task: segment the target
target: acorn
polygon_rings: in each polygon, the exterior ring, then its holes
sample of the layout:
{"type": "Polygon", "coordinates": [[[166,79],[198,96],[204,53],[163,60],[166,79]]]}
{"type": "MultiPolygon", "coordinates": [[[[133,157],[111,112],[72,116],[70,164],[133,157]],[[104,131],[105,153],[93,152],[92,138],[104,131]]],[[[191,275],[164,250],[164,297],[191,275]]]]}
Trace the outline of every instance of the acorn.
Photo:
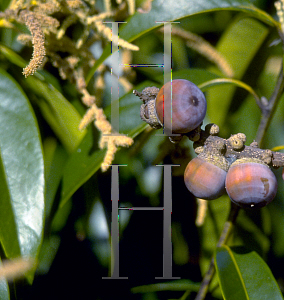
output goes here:
{"type": "Polygon", "coordinates": [[[274,174],[271,170],[268,165],[263,162],[262,160],[254,158],[244,158],[236,160],[230,167],[226,179],[226,190],[232,202],[244,208],[257,208],[265,206],[271,202],[274,198],[277,192],[277,180],[274,174]]]}
{"type": "MultiPolygon", "coordinates": [[[[190,161],[187,166],[184,173],[184,178],[185,184],[188,189],[195,197],[207,200],[212,200],[218,198],[226,192],[225,187],[225,183],[227,172],[230,166],[229,161],[222,155],[226,148],[225,142],[220,138],[215,137],[214,143],[206,145],[204,147],[203,151],[195,158],[190,161]]],[[[210,141],[210,136],[207,140],[210,141]]]]}
{"type": "MultiPolygon", "coordinates": [[[[136,91],[133,92],[142,99],[143,103],[140,109],[140,115],[142,119],[156,129],[164,126],[174,134],[187,133],[197,128],[202,122],[206,114],[207,104],[205,97],[201,90],[196,85],[189,81],[184,79],[177,79],[167,83],[158,91],[153,88],[147,88],[140,93],[136,91]],[[167,108],[171,115],[172,116],[170,124],[171,128],[167,128],[168,124],[164,124],[165,106],[165,92],[167,92],[170,101],[172,92],[172,106],[169,105],[167,108]],[[148,93],[152,91],[152,94],[148,93]],[[153,100],[154,96],[156,100],[153,100]]],[[[168,104],[170,104],[169,100],[168,104]]]]}

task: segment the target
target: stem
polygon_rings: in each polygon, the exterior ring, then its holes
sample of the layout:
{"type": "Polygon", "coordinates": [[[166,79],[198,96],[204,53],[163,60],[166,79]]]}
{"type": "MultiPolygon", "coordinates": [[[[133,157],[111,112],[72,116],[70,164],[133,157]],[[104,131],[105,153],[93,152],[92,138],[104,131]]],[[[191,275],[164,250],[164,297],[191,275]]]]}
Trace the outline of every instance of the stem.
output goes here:
{"type": "Polygon", "coordinates": [[[284,87],[283,67],[282,67],[278,77],[277,83],[273,93],[270,98],[268,105],[262,107],[262,116],[256,137],[256,143],[257,141],[260,147],[261,145],[264,137],[273,115],[279,101],[282,95],[284,87]]]}
{"type": "MultiPolygon", "coordinates": [[[[217,244],[217,247],[220,247],[226,243],[232,231],[234,223],[241,208],[231,202],[231,207],[229,215],[227,220],[224,225],[221,235],[217,244]]],[[[195,300],[201,300],[205,299],[209,286],[215,272],[214,259],[212,256],[209,267],[202,281],[201,286],[195,300]]]]}
{"type": "MultiPolygon", "coordinates": [[[[260,124],[256,136],[256,140],[259,145],[262,143],[264,136],[271,121],[273,114],[282,95],[284,89],[284,85],[283,66],[280,72],[278,78],[273,94],[271,96],[269,101],[267,105],[263,105],[262,110],[262,116],[260,124]]],[[[227,220],[224,225],[220,238],[217,244],[217,248],[223,245],[227,242],[229,236],[232,231],[235,221],[240,210],[240,207],[238,207],[231,202],[231,208],[230,213],[227,220]]],[[[214,259],[213,255],[208,269],[204,277],[199,291],[195,299],[196,300],[201,300],[205,299],[209,286],[215,272],[214,259]]]]}

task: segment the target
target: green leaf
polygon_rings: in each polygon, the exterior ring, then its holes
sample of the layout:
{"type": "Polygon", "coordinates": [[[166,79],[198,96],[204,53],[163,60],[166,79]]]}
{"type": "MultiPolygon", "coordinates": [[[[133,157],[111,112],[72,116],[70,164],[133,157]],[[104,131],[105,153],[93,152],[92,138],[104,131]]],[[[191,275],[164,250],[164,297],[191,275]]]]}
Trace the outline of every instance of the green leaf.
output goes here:
{"type": "Polygon", "coordinates": [[[177,280],[170,282],[161,283],[145,285],[141,286],[133,287],[131,290],[132,293],[146,293],[164,291],[184,291],[189,290],[197,292],[200,288],[200,284],[195,283],[189,280],[185,280],[183,279],[181,280],[177,280]]]}
{"type": "Polygon", "coordinates": [[[65,147],[67,151],[72,152],[76,149],[82,140],[86,133],[86,130],[80,131],[79,126],[81,120],[81,116],[71,103],[56,89],[52,85],[31,76],[26,78],[23,84],[27,84],[34,94],[38,96],[37,99],[37,103],[44,117],[57,136],[65,147]]]}
{"type": "Polygon", "coordinates": [[[248,16],[252,16],[272,26],[279,26],[278,24],[270,15],[254,6],[251,1],[245,0],[219,0],[215,1],[199,0],[188,1],[184,0],[179,1],[169,0],[157,0],[152,2],[152,7],[150,12],[146,14],[142,14],[137,12],[130,18],[120,31],[120,37],[128,41],[132,41],[147,32],[162,25],[157,21],[171,21],[184,18],[199,13],[206,13],[214,11],[229,10],[233,10],[243,12],[248,14],[248,16]]]}
{"type": "Polygon", "coordinates": [[[219,280],[222,292],[224,299],[229,300],[249,299],[241,273],[235,260],[230,250],[227,246],[224,246],[216,249],[215,262],[216,267],[219,280]]]}
{"type": "MultiPolygon", "coordinates": [[[[237,18],[222,36],[216,47],[219,52],[223,55],[234,70],[234,79],[241,79],[245,73],[248,67],[263,43],[269,32],[269,30],[262,24],[256,20],[248,18],[241,19],[237,18]]],[[[228,115],[228,112],[236,87],[231,85],[229,86],[218,86],[210,89],[207,94],[208,104],[208,110],[207,110],[210,121],[215,123],[222,127],[228,115]],[[216,114],[216,109],[218,106],[218,114],[216,114]]]]}
{"type": "Polygon", "coordinates": [[[39,132],[34,113],[25,94],[15,80],[8,74],[4,71],[0,69],[0,95],[1,99],[0,104],[0,146],[1,152],[0,175],[0,191],[1,195],[0,208],[0,240],[6,255],[9,258],[22,255],[23,256],[35,257],[39,250],[41,243],[43,226],[44,210],[44,174],[43,157],[39,132]]]}
{"type": "Polygon", "coordinates": [[[260,102],[260,100],[257,94],[256,93],[250,86],[243,82],[239,80],[228,78],[219,78],[215,79],[205,82],[204,83],[199,85],[199,88],[204,91],[205,90],[212,86],[227,84],[232,84],[236,86],[240,87],[246,90],[254,97],[257,102],[260,102]]]}
{"type": "MultiPolygon", "coordinates": [[[[28,62],[24,60],[24,59],[11,49],[8,47],[0,43],[0,52],[12,63],[21,68],[27,67],[28,63],[28,62]]],[[[45,80],[49,83],[53,85],[57,90],[61,91],[61,87],[57,78],[52,75],[46,71],[44,70],[38,70],[33,76],[43,81],[45,80]]]]}
{"type": "MultiPolygon", "coordinates": [[[[152,2],[152,7],[149,13],[144,14],[136,12],[119,31],[120,38],[130,42],[153,29],[163,25],[156,21],[172,21],[184,18],[194,14],[212,12],[212,11],[233,10],[247,13],[249,17],[250,15],[272,26],[279,26],[279,23],[274,20],[269,14],[257,8],[248,0],[219,0],[215,1],[201,0],[195,0],[191,1],[185,0],[178,1],[172,0],[157,0],[152,2]]],[[[111,46],[109,45],[90,71],[86,79],[88,83],[89,81],[97,69],[110,54],[111,56],[111,46]]]]}
{"type": "MultiPolygon", "coordinates": [[[[219,78],[219,76],[207,70],[201,69],[196,69],[190,68],[192,69],[187,69],[179,70],[175,72],[172,74],[174,80],[175,79],[185,79],[190,81],[199,86],[205,83],[205,82],[219,78]]],[[[155,78],[157,82],[159,82],[161,86],[164,84],[164,76],[157,76],[159,77],[155,78]]]]}
{"type": "MultiPolygon", "coordinates": [[[[225,222],[226,222],[230,209],[230,198],[226,195],[222,195],[220,198],[213,201],[207,201],[208,206],[204,223],[200,228],[200,233],[203,238],[201,239],[200,244],[201,242],[202,255],[200,258],[200,263],[201,273],[204,274],[207,272],[212,257],[212,253],[214,253],[217,244],[225,222]]],[[[217,277],[213,277],[212,286],[216,286],[218,283],[217,277]]],[[[220,290],[217,290],[216,293],[221,294],[220,290]]]]}
{"type": "Polygon", "coordinates": [[[65,164],[68,158],[68,155],[66,151],[63,146],[57,143],[56,139],[52,137],[53,138],[47,138],[44,142],[45,171],[46,184],[45,199],[46,206],[45,211],[46,218],[49,218],[51,213],[55,213],[52,209],[55,197],[62,178],[65,164]]]}
{"type": "Polygon", "coordinates": [[[0,44],[0,50],[3,55],[11,62],[16,65],[22,68],[23,68],[27,65],[25,60],[8,47],[2,44],[0,44]]]}
{"type": "Polygon", "coordinates": [[[44,240],[43,243],[39,256],[39,264],[37,268],[37,274],[39,274],[43,275],[47,274],[51,266],[57,252],[60,245],[60,237],[56,235],[51,235],[51,236],[44,240]]]}
{"type": "Polygon", "coordinates": [[[225,300],[238,300],[242,299],[257,300],[264,300],[268,299],[279,300],[283,300],[281,292],[270,269],[260,256],[255,251],[248,251],[241,247],[230,248],[227,246],[223,246],[216,249],[215,258],[215,264],[223,295],[225,300]]]}
{"type": "MultiPolygon", "coordinates": [[[[79,145],[86,133],[85,129],[81,132],[78,128],[81,120],[81,116],[71,103],[60,93],[61,89],[57,79],[47,72],[43,71],[37,71],[34,75],[27,78],[22,77],[21,82],[23,86],[26,85],[38,96],[37,103],[40,108],[43,115],[59,139],[69,152],[73,152],[79,145]]],[[[0,45],[0,52],[12,63],[22,68],[26,66],[27,62],[15,52],[4,45],[0,45]]]]}
{"type": "Polygon", "coordinates": [[[87,134],[78,148],[71,156],[66,164],[64,169],[62,186],[61,199],[61,206],[65,204],[77,189],[81,186],[99,169],[104,157],[106,150],[93,150],[93,141],[92,134],[91,130],[88,130],[87,134]]]}

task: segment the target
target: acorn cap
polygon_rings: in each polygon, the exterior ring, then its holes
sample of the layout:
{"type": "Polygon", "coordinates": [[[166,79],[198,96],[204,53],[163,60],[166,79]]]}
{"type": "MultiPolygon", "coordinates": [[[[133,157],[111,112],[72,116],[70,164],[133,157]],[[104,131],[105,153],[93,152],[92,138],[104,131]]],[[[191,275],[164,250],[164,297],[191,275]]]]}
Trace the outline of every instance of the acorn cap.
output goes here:
{"type": "Polygon", "coordinates": [[[226,172],[227,172],[230,166],[230,164],[226,158],[222,155],[217,153],[209,153],[206,151],[201,153],[198,156],[199,158],[204,160],[220,168],[226,172]]]}
{"type": "Polygon", "coordinates": [[[265,166],[269,167],[266,163],[261,160],[257,158],[249,157],[246,157],[238,159],[237,160],[233,162],[231,166],[233,166],[244,163],[258,163],[263,165],[267,165],[265,166]]]}
{"type": "Polygon", "coordinates": [[[230,164],[223,154],[223,152],[224,154],[226,149],[226,145],[223,139],[215,136],[213,137],[209,136],[207,139],[206,143],[203,148],[203,151],[197,156],[200,158],[206,161],[211,163],[227,172],[230,166],[230,164]]]}
{"type": "Polygon", "coordinates": [[[140,116],[142,120],[149,124],[152,128],[157,129],[161,128],[163,126],[157,116],[155,106],[155,98],[154,100],[150,100],[145,103],[142,104],[140,108],[140,116]]]}

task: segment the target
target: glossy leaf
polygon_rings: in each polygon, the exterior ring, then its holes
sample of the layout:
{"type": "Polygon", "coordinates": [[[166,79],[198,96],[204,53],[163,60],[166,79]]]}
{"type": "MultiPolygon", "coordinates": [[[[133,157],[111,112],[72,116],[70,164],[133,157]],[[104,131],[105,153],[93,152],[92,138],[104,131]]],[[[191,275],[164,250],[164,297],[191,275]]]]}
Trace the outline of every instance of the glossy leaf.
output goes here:
{"type": "MultiPolygon", "coordinates": [[[[207,272],[212,257],[212,253],[214,252],[222,230],[228,216],[230,208],[230,198],[226,195],[224,195],[219,198],[213,201],[206,201],[208,206],[204,222],[200,228],[202,236],[207,237],[201,239],[201,246],[203,254],[200,259],[200,263],[201,273],[204,274],[207,272]]],[[[215,275],[212,281],[212,286],[215,286],[219,283],[215,275]]],[[[215,293],[221,294],[220,289],[215,293]]]]}
{"type": "MultiPolygon", "coordinates": [[[[244,0],[220,0],[216,1],[200,0],[189,1],[185,0],[178,1],[172,0],[157,0],[152,2],[151,10],[146,14],[136,12],[119,31],[119,37],[130,42],[142,35],[162,25],[162,24],[157,21],[172,21],[184,18],[195,14],[215,11],[218,10],[235,10],[246,13],[250,16],[257,18],[272,26],[279,26],[279,23],[275,21],[272,17],[263,11],[255,7],[250,1],[244,0]]],[[[111,48],[109,44],[104,51],[100,58],[90,71],[87,77],[87,83],[89,81],[97,69],[110,54],[111,56],[111,48]]]]}
{"type": "Polygon", "coordinates": [[[0,282],[0,298],[3,300],[8,300],[10,299],[10,295],[9,288],[7,281],[4,279],[3,278],[0,282]]]}
{"type": "Polygon", "coordinates": [[[80,131],[79,126],[81,120],[81,116],[71,103],[56,89],[52,85],[45,83],[45,82],[33,77],[29,77],[25,79],[25,84],[27,84],[34,94],[38,96],[38,100],[37,103],[41,110],[42,114],[64,146],[66,147],[67,151],[72,152],[76,149],[82,140],[86,133],[86,130],[80,131]]]}
{"type": "Polygon", "coordinates": [[[279,288],[271,271],[267,265],[257,253],[253,251],[248,251],[241,247],[230,248],[226,245],[216,249],[215,258],[215,264],[223,295],[225,300],[237,300],[241,299],[258,300],[266,299],[283,300],[283,298],[279,288]]]}
{"type": "Polygon", "coordinates": [[[204,91],[205,90],[213,86],[227,84],[232,84],[236,86],[240,87],[246,90],[254,97],[257,102],[260,102],[260,100],[257,94],[256,93],[250,86],[243,82],[239,80],[228,78],[217,78],[219,79],[214,79],[207,82],[202,83],[204,84],[199,85],[199,88],[204,91]]]}
{"type": "Polygon", "coordinates": [[[1,180],[0,191],[1,195],[0,208],[0,237],[3,248],[7,257],[24,256],[36,257],[41,243],[43,226],[44,210],[44,173],[43,158],[39,133],[35,117],[32,108],[20,86],[4,71],[0,69],[0,95],[1,99],[0,104],[0,143],[1,155],[0,174],[1,180]]]}
{"type": "Polygon", "coordinates": [[[45,172],[46,183],[45,200],[46,206],[45,210],[45,214],[47,218],[49,217],[52,212],[52,209],[55,197],[63,175],[64,167],[68,157],[67,153],[63,146],[57,143],[55,138],[49,138],[44,141],[45,172]]]}
{"type": "MultiPolygon", "coordinates": [[[[50,74],[44,71],[37,71],[34,75],[27,78],[22,78],[21,82],[23,85],[27,85],[38,97],[38,104],[46,120],[49,124],[68,151],[72,153],[78,146],[87,132],[85,130],[81,131],[78,128],[81,120],[81,116],[69,101],[62,95],[60,86],[57,80],[50,74]]],[[[3,55],[13,63],[22,68],[26,66],[27,64],[18,54],[4,45],[0,45],[0,50],[3,55]]]]}
{"type": "MultiPolygon", "coordinates": [[[[0,299],[3,300],[1,299],[5,300],[9,300],[10,299],[10,295],[8,283],[6,279],[4,278],[3,277],[0,281],[0,299]]],[[[0,261],[0,270],[2,263],[0,259],[0,261]]]]}
{"type": "Polygon", "coordinates": [[[93,147],[93,141],[90,129],[87,134],[78,148],[71,156],[64,168],[61,198],[61,206],[65,204],[66,202],[81,185],[83,184],[99,169],[102,162],[105,154],[105,150],[100,150],[92,151],[93,147]]]}

